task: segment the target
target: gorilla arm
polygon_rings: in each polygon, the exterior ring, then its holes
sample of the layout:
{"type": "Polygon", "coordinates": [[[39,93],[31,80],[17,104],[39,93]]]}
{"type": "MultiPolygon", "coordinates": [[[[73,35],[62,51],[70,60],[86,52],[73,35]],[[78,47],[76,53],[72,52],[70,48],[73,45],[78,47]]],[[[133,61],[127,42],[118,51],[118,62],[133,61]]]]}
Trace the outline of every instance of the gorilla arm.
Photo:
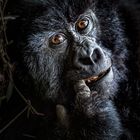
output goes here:
{"type": "Polygon", "coordinates": [[[96,92],[91,92],[89,88],[86,84],[84,80],[82,80],[75,83],[74,87],[76,95],[75,96],[75,104],[74,108],[72,112],[68,112],[66,107],[62,105],[57,105],[56,108],[56,112],[59,124],[67,129],[73,136],[72,138],[77,139],[75,138],[90,139],[95,138],[99,139],[104,137],[105,140],[117,139],[121,133],[121,127],[120,122],[118,118],[118,115],[111,101],[105,97],[96,92]]]}

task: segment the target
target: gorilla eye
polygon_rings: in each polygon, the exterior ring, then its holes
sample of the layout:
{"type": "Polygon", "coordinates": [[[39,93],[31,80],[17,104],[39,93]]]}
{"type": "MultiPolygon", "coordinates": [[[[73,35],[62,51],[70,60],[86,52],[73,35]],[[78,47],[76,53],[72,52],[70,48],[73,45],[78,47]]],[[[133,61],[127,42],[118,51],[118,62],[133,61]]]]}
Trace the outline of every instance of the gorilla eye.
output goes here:
{"type": "Polygon", "coordinates": [[[81,19],[83,20],[79,20],[76,25],[78,30],[78,31],[82,31],[82,30],[86,29],[89,23],[88,19],[81,19]]]}
{"type": "Polygon", "coordinates": [[[55,34],[53,37],[52,35],[51,42],[53,45],[58,45],[64,42],[65,40],[65,38],[63,34],[55,34]]]}

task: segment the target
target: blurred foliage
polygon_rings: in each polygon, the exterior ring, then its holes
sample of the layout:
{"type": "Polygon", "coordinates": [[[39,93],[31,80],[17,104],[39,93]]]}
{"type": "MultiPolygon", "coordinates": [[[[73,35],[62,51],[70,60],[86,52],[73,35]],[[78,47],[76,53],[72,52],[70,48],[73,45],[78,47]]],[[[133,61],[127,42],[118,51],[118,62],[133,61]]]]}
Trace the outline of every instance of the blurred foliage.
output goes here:
{"type": "Polygon", "coordinates": [[[13,89],[12,74],[12,64],[11,66],[10,61],[6,51],[7,46],[8,48],[9,43],[7,39],[6,32],[6,27],[7,21],[10,19],[6,16],[5,15],[5,10],[7,2],[7,0],[0,0],[0,107],[1,105],[3,100],[7,99],[8,100],[9,100],[12,94],[13,89]]]}
{"type": "MultiPolygon", "coordinates": [[[[39,113],[32,105],[30,100],[25,98],[24,96],[20,90],[18,89],[14,83],[12,74],[14,71],[14,66],[10,63],[10,59],[7,53],[7,48],[11,46],[12,41],[7,39],[6,31],[7,29],[7,22],[10,20],[14,20],[15,18],[14,16],[4,14],[6,13],[5,10],[7,3],[8,0],[0,0],[0,127],[0,136],[12,123],[16,123],[16,120],[22,115],[26,112],[28,118],[29,118],[31,113],[32,114],[43,117],[44,115],[43,113],[39,113]],[[4,107],[5,101],[7,104],[13,94],[13,90],[19,96],[22,101],[24,101],[25,105],[25,107],[21,109],[21,111],[17,113],[14,117],[9,117],[12,119],[8,120],[5,120],[5,118],[3,116],[7,114],[1,114],[1,109],[5,108],[4,107]]],[[[14,110],[16,110],[15,107],[14,110]]]]}

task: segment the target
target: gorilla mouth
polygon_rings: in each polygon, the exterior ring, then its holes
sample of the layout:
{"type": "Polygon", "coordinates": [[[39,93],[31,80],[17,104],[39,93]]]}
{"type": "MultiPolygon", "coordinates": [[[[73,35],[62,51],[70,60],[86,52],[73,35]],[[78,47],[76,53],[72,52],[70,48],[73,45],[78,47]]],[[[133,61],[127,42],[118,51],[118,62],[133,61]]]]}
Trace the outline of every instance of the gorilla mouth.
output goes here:
{"type": "Polygon", "coordinates": [[[111,68],[110,66],[108,69],[103,71],[98,74],[99,75],[89,77],[85,79],[83,79],[87,84],[91,84],[92,82],[92,84],[102,79],[110,72],[111,68]]]}

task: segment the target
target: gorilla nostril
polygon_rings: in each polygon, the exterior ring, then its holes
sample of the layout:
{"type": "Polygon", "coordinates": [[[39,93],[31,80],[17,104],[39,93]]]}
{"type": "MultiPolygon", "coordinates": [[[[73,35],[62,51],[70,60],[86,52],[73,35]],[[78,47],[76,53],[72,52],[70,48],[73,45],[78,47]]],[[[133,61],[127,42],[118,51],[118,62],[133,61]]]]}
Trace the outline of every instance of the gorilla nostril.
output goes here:
{"type": "Polygon", "coordinates": [[[92,60],[88,57],[84,57],[86,58],[79,58],[79,62],[84,65],[92,65],[93,64],[92,60]]]}
{"type": "Polygon", "coordinates": [[[94,50],[92,56],[93,61],[96,63],[101,59],[102,55],[101,50],[97,48],[97,49],[94,50]]]}

